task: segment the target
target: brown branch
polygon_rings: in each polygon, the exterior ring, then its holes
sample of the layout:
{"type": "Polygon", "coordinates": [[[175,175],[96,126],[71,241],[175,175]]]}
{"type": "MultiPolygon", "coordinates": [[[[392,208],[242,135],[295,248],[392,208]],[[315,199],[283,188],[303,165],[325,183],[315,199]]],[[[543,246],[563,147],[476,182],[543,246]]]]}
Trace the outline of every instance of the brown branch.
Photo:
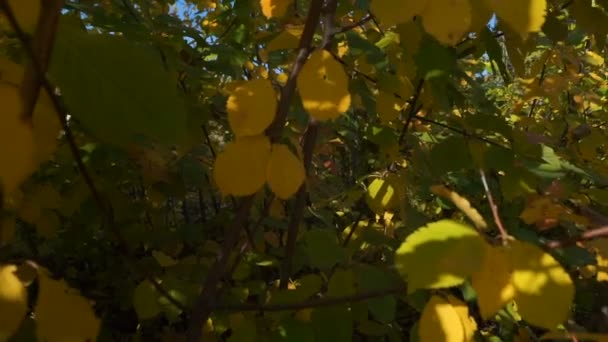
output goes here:
{"type": "Polygon", "coordinates": [[[468,132],[462,129],[457,128],[425,117],[419,115],[415,115],[415,118],[421,121],[425,122],[445,128],[452,131],[460,134],[464,136],[482,141],[494,146],[502,148],[510,151],[510,148],[494,141],[488,139],[468,132]]]}
{"type": "MultiPolygon", "coordinates": [[[[230,253],[236,244],[240,231],[245,225],[254,200],[254,194],[243,199],[234,221],[227,230],[225,239],[218,257],[208,273],[203,285],[203,288],[194,306],[189,322],[187,337],[187,341],[194,342],[200,342],[202,331],[201,326],[208,318],[211,313],[219,291],[218,286],[227,268],[230,253]]],[[[280,137],[296,87],[297,76],[305,63],[311,50],[312,41],[318,24],[323,2],[319,0],[312,0],[309,9],[306,21],[299,45],[298,54],[285,86],[282,90],[274,121],[266,131],[267,135],[273,143],[280,137]]]]}
{"type": "Polygon", "coordinates": [[[410,106],[411,106],[405,123],[403,127],[398,141],[398,145],[401,146],[406,135],[411,122],[421,107],[417,106],[417,103],[421,93],[424,82],[424,79],[420,79],[418,83],[412,100],[410,106]]]}
{"type": "Polygon", "coordinates": [[[483,169],[479,169],[481,180],[483,184],[486,195],[493,215],[494,221],[499,230],[501,238],[502,244],[506,244],[509,239],[509,236],[501,220],[499,215],[498,208],[494,201],[493,196],[489,188],[485,173],[483,169]]]}
{"type": "MultiPolygon", "coordinates": [[[[280,279],[280,288],[283,289],[287,288],[289,276],[291,275],[292,263],[295,253],[297,238],[300,222],[303,216],[303,212],[306,202],[307,189],[305,181],[299,189],[297,193],[293,212],[291,214],[287,232],[287,242],[285,248],[285,259],[282,267],[280,279]]],[[[304,152],[304,167],[305,167],[307,176],[308,176],[312,159],[312,156],[318,133],[318,122],[313,119],[310,120],[304,139],[303,154],[304,152]]]]}
{"type": "MultiPolygon", "coordinates": [[[[26,68],[22,85],[20,90],[24,106],[22,116],[27,119],[31,119],[38,99],[42,82],[41,79],[47,71],[49,64],[56,33],[63,4],[63,0],[55,0],[51,1],[42,1],[41,5],[40,16],[38,20],[36,30],[31,45],[40,68],[44,73],[40,74],[31,66],[26,68]]],[[[9,6],[7,6],[4,11],[10,11],[9,6]]],[[[9,16],[13,15],[12,11],[9,16]]]]}
{"type": "Polygon", "coordinates": [[[593,240],[595,239],[608,237],[608,226],[602,226],[584,232],[578,235],[562,240],[553,240],[546,243],[548,247],[553,249],[557,248],[561,248],[576,245],[577,242],[593,240]]]}
{"type": "Polygon", "coordinates": [[[337,29],[334,34],[339,34],[347,32],[356,28],[362,26],[368,22],[373,19],[373,17],[369,12],[358,21],[350,24],[337,29]]]}
{"type": "Polygon", "coordinates": [[[397,295],[406,293],[406,288],[403,284],[396,287],[385,289],[356,294],[351,296],[317,298],[302,302],[271,305],[245,304],[218,304],[213,308],[220,311],[248,311],[271,312],[293,310],[299,310],[309,308],[317,308],[330,306],[347,303],[364,301],[370,299],[382,297],[389,295],[397,295]]]}

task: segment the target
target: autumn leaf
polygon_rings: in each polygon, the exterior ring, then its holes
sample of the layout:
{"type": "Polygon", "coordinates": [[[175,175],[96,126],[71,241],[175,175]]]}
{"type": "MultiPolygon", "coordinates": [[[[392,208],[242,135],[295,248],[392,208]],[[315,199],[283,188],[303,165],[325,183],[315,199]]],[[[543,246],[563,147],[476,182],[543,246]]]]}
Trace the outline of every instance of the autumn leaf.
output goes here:
{"type": "Polygon", "coordinates": [[[281,199],[286,199],[292,196],[299,188],[304,181],[305,177],[305,170],[302,162],[297,156],[292,153],[286,145],[278,144],[273,144],[266,171],[266,179],[272,191],[281,199]]]}
{"type": "Polygon", "coordinates": [[[21,322],[24,318],[28,310],[27,303],[27,293],[24,286],[15,274],[17,270],[17,265],[0,265],[0,318],[0,340],[8,340],[17,330],[21,322]]]}

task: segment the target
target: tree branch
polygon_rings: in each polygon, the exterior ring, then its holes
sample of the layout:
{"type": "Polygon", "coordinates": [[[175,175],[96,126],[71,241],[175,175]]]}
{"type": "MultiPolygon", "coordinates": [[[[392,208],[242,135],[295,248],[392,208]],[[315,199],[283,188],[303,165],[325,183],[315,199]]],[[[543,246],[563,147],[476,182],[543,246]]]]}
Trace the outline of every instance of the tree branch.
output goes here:
{"type": "Polygon", "coordinates": [[[403,284],[396,287],[356,294],[351,296],[335,297],[329,297],[317,298],[298,303],[293,303],[270,305],[246,304],[217,304],[214,309],[222,311],[248,311],[271,312],[324,307],[347,303],[364,301],[370,299],[382,297],[389,295],[397,295],[406,293],[406,288],[403,284]]]}
{"type": "Polygon", "coordinates": [[[562,240],[553,240],[546,243],[548,247],[553,249],[566,247],[576,245],[577,242],[593,240],[595,239],[608,237],[608,226],[602,226],[597,228],[586,231],[580,234],[573,237],[562,240]]]}
{"type": "Polygon", "coordinates": [[[398,145],[401,146],[402,144],[410,124],[413,119],[418,111],[419,111],[421,107],[417,106],[417,103],[421,93],[424,82],[424,79],[420,79],[417,85],[414,95],[413,99],[410,105],[411,106],[405,123],[403,127],[398,141],[398,145]]]}
{"type": "Polygon", "coordinates": [[[494,141],[488,139],[468,132],[462,129],[457,128],[425,117],[418,115],[416,115],[413,117],[419,120],[425,122],[442,127],[467,137],[473,138],[478,140],[483,141],[491,145],[505,149],[510,150],[510,148],[494,141]]]}
{"type": "Polygon", "coordinates": [[[335,34],[339,34],[347,32],[353,29],[364,25],[365,24],[369,21],[373,19],[373,16],[369,12],[358,21],[344,26],[340,28],[335,31],[335,34]]]}
{"type": "Polygon", "coordinates": [[[493,196],[489,188],[485,173],[482,168],[479,170],[482,183],[493,215],[494,221],[499,230],[501,238],[502,244],[506,244],[509,239],[509,236],[501,220],[498,212],[498,208],[494,201],[493,196]]]}
{"type": "MultiPolygon", "coordinates": [[[[230,252],[236,244],[240,231],[245,224],[254,200],[254,195],[245,198],[242,202],[235,219],[232,224],[227,230],[225,239],[218,257],[212,266],[204,282],[202,291],[197,300],[190,317],[187,335],[187,342],[199,342],[202,334],[201,325],[207,321],[219,292],[218,286],[227,268],[230,252]]],[[[322,7],[322,0],[312,0],[309,9],[306,21],[299,45],[298,54],[285,86],[282,88],[281,95],[274,121],[266,131],[266,135],[270,138],[271,142],[277,141],[281,134],[296,87],[296,81],[300,71],[305,63],[311,50],[311,46],[318,23],[322,7]]]]}

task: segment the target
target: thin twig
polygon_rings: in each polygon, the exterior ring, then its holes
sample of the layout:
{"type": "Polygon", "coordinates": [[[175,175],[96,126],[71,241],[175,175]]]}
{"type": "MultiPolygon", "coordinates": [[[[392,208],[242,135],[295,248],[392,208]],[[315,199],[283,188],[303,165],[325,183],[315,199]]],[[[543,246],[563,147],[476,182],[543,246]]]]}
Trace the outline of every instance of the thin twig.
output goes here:
{"type": "Polygon", "coordinates": [[[416,106],[421,93],[424,82],[424,79],[420,79],[418,83],[415,91],[414,96],[410,105],[411,106],[405,123],[403,127],[398,141],[398,145],[401,146],[405,137],[411,122],[415,116],[418,111],[420,110],[421,106],[416,106]]]}
{"type": "Polygon", "coordinates": [[[337,29],[335,33],[338,34],[344,33],[364,25],[365,24],[369,21],[373,19],[373,17],[369,12],[358,21],[350,24],[337,29]]]}
{"type": "Polygon", "coordinates": [[[406,293],[406,288],[403,284],[396,287],[385,289],[356,294],[351,296],[315,298],[304,302],[270,305],[246,304],[223,304],[219,303],[213,308],[220,311],[247,311],[270,312],[294,310],[299,310],[309,308],[315,308],[331,306],[340,304],[364,301],[370,299],[382,297],[389,295],[397,295],[406,293]]]}
{"type": "MultiPolygon", "coordinates": [[[[280,288],[283,289],[287,288],[289,276],[291,275],[292,264],[295,253],[298,232],[299,226],[303,216],[303,211],[306,203],[307,191],[306,182],[304,182],[298,190],[295,201],[294,209],[291,214],[287,232],[287,242],[285,248],[285,258],[284,260],[280,278],[280,288]]],[[[304,152],[304,166],[308,177],[313,152],[318,133],[319,124],[312,118],[304,138],[303,154],[304,152]]]]}
{"type": "Polygon", "coordinates": [[[505,149],[510,151],[510,148],[501,144],[483,137],[473,134],[461,129],[427,118],[419,115],[415,115],[415,118],[421,121],[425,122],[442,127],[467,137],[473,138],[478,140],[483,141],[491,145],[505,149]]]}
{"type": "Polygon", "coordinates": [[[593,240],[595,239],[608,237],[608,226],[602,226],[584,232],[578,235],[562,240],[553,240],[546,243],[549,248],[561,248],[576,245],[577,242],[593,240]]]}
{"type": "Polygon", "coordinates": [[[502,244],[506,244],[509,239],[509,236],[501,220],[498,212],[498,208],[494,201],[493,196],[489,188],[485,174],[484,169],[479,169],[481,180],[483,184],[486,195],[493,214],[494,221],[499,230],[501,238],[502,244]]]}

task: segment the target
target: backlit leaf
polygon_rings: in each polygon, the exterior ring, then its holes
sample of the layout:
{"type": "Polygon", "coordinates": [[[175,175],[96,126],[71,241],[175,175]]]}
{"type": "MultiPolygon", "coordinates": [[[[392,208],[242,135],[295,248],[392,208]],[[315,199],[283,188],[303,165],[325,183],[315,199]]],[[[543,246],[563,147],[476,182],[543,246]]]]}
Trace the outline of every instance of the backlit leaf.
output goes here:
{"type": "Polygon", "coordinates": [[[539,32],[541,29],[545,20],[547,8],[547,4],[546,0],[512,0],[508,1],[500,0],[489,0],[489,5],[496,13],[503,20],[516,32],[525,40],[530,32],[539,32]]]}
{"type": "Polygon", "coordinates": [[[226,108],[228,115],[229,124],[236,136],[249,136],[261,134],[272,122],[274,118],[277,104],[275,92],[270,81],[263,79],[258,79],[245,82],[238,82],[230,91],[230,95],[227,101],[226,108]]]}
{"type": "Polygon", "coordinates": [[[262,188],[266,180],[266,171],[271,151],[270,143],[267,137],[263,136],[256,136],[254,137],[244,137],[232,142],[227,143],[223,151],[216,158],[213,170],[214,179],[221,192],[226,195],[244,196],[253,194],[262,188]]]}
{"type": "Polygon", "coordinates": [[[297,156],[292,153],[286,145],[280,144],[273,144],[266,171],[266,179],[271,190],[281,199],[287,199],[297,192],[304,181],[305,177],[305,170],[302,162],[297,156]]]}
{"type": "Polygon", "coordinates": [[[472,22],[472,10],[469,0],[429,0],[427,5],[421,15],[424,29],[442,43],[451,46],[455,45],[459,42],[470,27],[472,22]]]}
{"type": "Polygon", "coordinates": [[[16,265],[0,265],[0,341],[8,340],[17,330],[21,322],[25,316],[28,310],[27,303],[27,293],[24,286],[15,274],[17,267],[16,265]]]}
{"type": "Polygon", "coordinates": [[[96,339],[100,329],[100,322],[92,309],[90,302],[79,294],[78,291],[71,288],[62,280],[55,280],[49,277],[46,270],[42,269],[39,272],[39,292],[38,299],[35,310],[36,328],[36,334],[39,340],[44,341],[72,341],[76,342],[88,339],[92,340],[96,339]]]}
{"type": "Polygon", "coordinates": [[[465,330],[458,314],[452,305],[446,300],[440,296],[434,295],[430,299],[425,306],[418,323],[418,332],[420,337],[420,341],[455,342],[467,341],[465,338],[465,330]]]}
{"type": "Polygon", "coordinates": [[[388,28],[394,25],[407,22],[412,20],[414,16],[419,15],[423,11],[429,0],[404,1],[394,0],[372,0],[371,3],[370,8],[372,12],[380,21],[385,28],[388,28]]]}
{"type": "Polygon", "coordinates": [[[261,0],[260,2],[263,14],[268,18],[275,17],[280,17],[284,15],[289,7],[293,4],[293,0],[261,0]]]}
{"type": "Polygon", "coordinates": [[[480,269],[485,251],[484,246],[485,242],[473,228],[451,220],[441,220],[420,228],[410,235],[406,239],[396,252],[395,261],[397,269],[408,282],[408,292],[411,293],[419,288],[442,288],[455,286],[461,284],[470,276],[480,269]]]}
{"type": "Polygon", "coordinates": [[[515,293],[515,289],[511,283],[511,279],[513,268],[508,250],[503,248],[486,245],[486,252],[480,269],[472,275],[472,285],[476,292],[482,318],[489,319],[504,306],[513,299],[515,293]]]}
{"type": "Polygon", "coordinates": [[[513,269],[512,282],[516,292],[515,297],[519,313],[523,319],[534,325],[548,329],[554,329],[557,325],[562,323],[568,318],[574,297],[574,285],[569,275],[559,263],[550,255],[538,247],[525,242],[515,241],[511,247],[513,269]]]}
{"type": "Polygon", "coordinates": [[[301,71],[297,80],[297,84],[304,109],[314,118],[322,121],[334,119],[348,110],[351,103],[351,97],[348,87],[348,78],[341,64],[335,60],[331,54],[324,50],[318,50],[313,52],[301,71]]]}

